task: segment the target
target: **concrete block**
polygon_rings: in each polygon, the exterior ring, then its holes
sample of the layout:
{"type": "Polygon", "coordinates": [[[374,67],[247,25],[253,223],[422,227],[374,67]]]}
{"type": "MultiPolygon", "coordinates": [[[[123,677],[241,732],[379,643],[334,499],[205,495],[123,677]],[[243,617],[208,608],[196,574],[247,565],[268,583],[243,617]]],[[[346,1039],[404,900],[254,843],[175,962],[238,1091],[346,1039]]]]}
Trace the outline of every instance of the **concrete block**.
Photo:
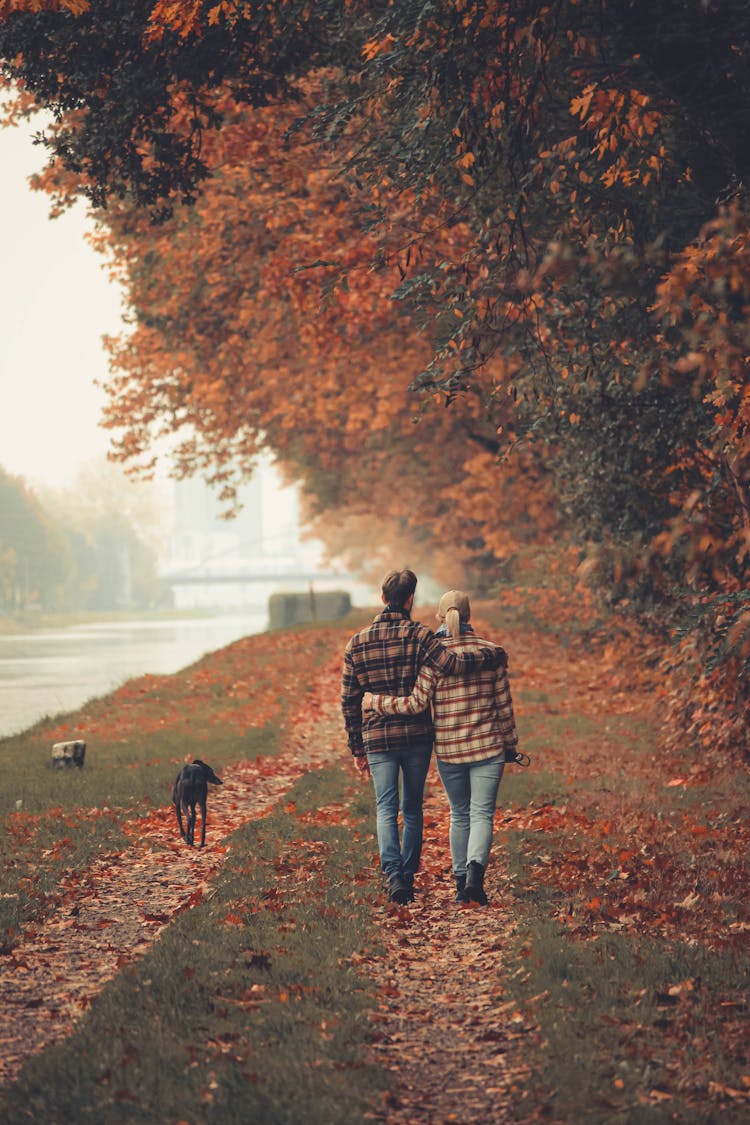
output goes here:
{"type": "Polygon", "coordinates": [[[317,621],[331,621],[345,616],[352,610],[350,595],[345,591],[334,591],[316,592],[312,590],[305,593],[279,593],[271,595],[269,599],[269,629],[277,629],[317,621]]]}

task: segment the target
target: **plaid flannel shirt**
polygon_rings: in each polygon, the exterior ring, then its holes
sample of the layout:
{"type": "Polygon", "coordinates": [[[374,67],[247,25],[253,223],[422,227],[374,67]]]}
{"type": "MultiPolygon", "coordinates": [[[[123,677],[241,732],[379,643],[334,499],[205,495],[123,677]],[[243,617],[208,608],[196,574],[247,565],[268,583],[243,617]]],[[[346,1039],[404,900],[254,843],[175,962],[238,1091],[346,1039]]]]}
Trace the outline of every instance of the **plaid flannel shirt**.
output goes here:
{"type": "MultiPolygon", "coordinates": [[[[377,714],[404,715],[427,713],[431,703],[435,738],[435,752],[440,759],[452,762],[469,762],[480,761],[517,746],[518,738],[508,677],[504,666],[493,671],[481,669],[473,674],[460,677],[444,677],[432,666],[425,666],[421,670],[411,693],[406,697],[373,693],[372,707],[377,714]]],[[[445,637],[442,641],[446,649],[481,652],[489,643],[468,632],[458,638],[445,637]]]]}
{"type": "Polygon", "coordinates": [[[429,710],[389,715],[368,711],[363,718],[361,705],[364,692],[409,696],[423,667],[431,668],[449,678],[457,673],[483,667],[492,675],[497,667],[508,663],[503,649],[485,642],[481,652],[451,653],[429,628],[410,619],[406,612],[389,608],[375,617],[371,625],[354,635],[347,644],[344,656],[341,703],[350,748],[355,757],[370,752],[402,750],[433,740],[433,726],[429,710]]]}

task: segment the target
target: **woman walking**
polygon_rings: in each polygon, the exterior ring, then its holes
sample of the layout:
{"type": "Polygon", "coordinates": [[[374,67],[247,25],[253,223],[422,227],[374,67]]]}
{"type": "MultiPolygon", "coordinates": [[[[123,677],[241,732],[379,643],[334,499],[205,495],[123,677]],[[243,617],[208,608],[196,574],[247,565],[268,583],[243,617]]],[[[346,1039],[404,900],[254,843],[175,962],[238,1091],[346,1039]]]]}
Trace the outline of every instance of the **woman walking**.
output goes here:
{"type": "MultiPolygon", "coordinates": [[[[450,845],[457,901],[487,904],[484,879],[491,847],[497,794],[506,761],[516,761],[518,738],[506,668],[477,672],[465,677],[444,677],[431,666],[423,666],[410,696],[369,695],[363,702],[379,714],[414,714],[432,706],[435,741],[434,746],[439,773],[450,804],[450,845]]],[[[437,634],[446,646],[465,652],[480,652],[491,643],[476,636],[470,623],[471,610],[468,596],[463,591],[449,590],[440,600],[437,615],[441,624],[437,634]]]]}

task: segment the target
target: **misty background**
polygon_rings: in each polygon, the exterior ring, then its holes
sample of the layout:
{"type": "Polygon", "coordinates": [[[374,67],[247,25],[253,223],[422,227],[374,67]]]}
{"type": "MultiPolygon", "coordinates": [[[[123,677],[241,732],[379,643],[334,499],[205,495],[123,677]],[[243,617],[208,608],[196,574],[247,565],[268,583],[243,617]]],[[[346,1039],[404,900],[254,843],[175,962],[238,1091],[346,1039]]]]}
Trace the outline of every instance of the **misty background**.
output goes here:
{"type": "Polygon", "coordinates": [[[81,201],[57,218],[49,219],[50,197],[29,187],[29,178],[45,165],[45,150],[32,142],[36,126],[28,122],[0,129],[0,234],[5,266],[0,277],[0,373],[4,404],[0,419],[0,613],[42,609],[47,612],[218,608],[263,603],[268,594],[259,577],[280,578],[292,588],[323,574],[322,545],[302,540],[296,489],[283,486],[271,463],[264,460],[241,495],[242,511],[236,521],[222,519],[221,506],[201,480],[132,482],[121,467],[106,460],[108,436],[99,426],[108,365],[101,337],[126,331],[120,289],[108,276],[105,261],[86,240],[93,226],[81,201]]]}

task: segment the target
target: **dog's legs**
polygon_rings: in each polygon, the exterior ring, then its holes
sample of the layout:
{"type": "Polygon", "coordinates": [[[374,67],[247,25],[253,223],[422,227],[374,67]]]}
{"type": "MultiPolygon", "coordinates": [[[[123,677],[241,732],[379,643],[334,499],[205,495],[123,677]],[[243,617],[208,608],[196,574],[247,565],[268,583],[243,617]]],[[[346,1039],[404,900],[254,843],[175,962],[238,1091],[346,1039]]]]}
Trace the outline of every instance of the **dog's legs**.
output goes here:
{"type": "Polygon", "coordinates": [[[205,797],[199,801],[202,817],[201,832],[200,847],[205,846],[206,826],[206,799],[205,797]]]}
{"type": "Polygon", "coordinates": [[[196,818],[196,808],[195,803],[191,803],[189,808],[186,812],[187,818],[187,831],[186,840],[189,846],[194,846],[194,834],[196,818]]]}
{"type": "Polygon", "coordinates": [[[180,833],[182,839],[185,840],[185,831],[182,818],[181,811],[181,807],[178,801],[175,806],[176,815],[180,833]]]}

